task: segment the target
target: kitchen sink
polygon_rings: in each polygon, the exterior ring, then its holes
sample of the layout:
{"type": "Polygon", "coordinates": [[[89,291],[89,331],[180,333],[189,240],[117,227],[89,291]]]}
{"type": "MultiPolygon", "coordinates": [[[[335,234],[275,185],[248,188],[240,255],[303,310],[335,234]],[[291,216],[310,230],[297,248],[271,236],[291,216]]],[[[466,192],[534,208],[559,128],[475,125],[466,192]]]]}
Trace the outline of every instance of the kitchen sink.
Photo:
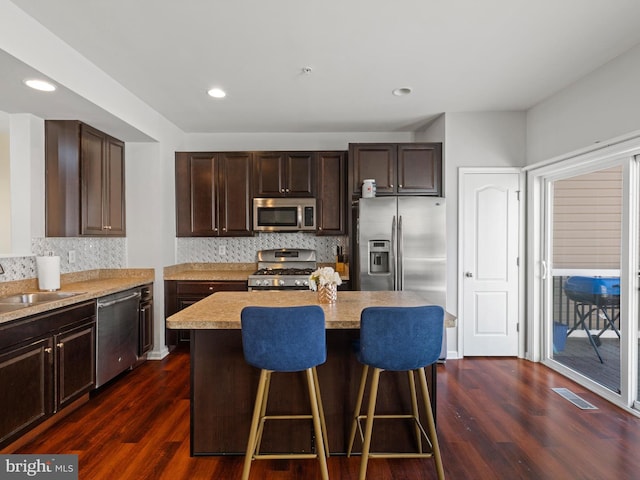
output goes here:
{"type": "Polygon", "coordinates": [[[36,292],[32,293],[25,293],[15,294],[3,297],[0,297],[0,307],[17,306],[31,305],[49,302],[63,299],[81,294],[79,292],[36,292]]]}

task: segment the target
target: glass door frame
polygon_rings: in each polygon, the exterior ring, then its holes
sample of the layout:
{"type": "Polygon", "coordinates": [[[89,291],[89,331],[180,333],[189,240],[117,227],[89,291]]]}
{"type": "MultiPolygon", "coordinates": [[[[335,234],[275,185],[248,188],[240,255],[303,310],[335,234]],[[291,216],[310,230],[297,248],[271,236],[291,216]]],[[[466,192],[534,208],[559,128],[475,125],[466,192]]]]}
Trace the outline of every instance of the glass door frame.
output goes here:
{"type": "Polygon", "coordinates": [[[640,171],[636,159],[640,154],[640,139],[634,139],[573,156],[527,167],[527,215],[529,228],[527,234],[527,358],[533,361],[541,362],[610,401],[639,415],[637,394],[638,384],[638,264],[639,193],[638,176],[640,171]],[[552,277],[550,269],[551,247],[551,230],[552,182],[558,180],[612,167],[621,165],[623,169],[623,197],[620,270],[621,290],[620,319],[626,323],[621,324],[621,382],[619,394],[568,368],[551,358],[552,346],[552,277]]]}

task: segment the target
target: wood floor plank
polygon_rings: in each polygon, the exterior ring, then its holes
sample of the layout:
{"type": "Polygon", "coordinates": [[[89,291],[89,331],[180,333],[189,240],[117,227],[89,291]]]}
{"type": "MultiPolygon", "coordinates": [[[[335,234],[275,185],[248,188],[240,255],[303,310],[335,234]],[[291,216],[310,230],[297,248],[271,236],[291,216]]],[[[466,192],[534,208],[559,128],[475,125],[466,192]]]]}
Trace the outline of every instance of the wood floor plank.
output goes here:
{"type": "MultiPolygon", "coordinates": [[[[573,479],[636,478],[640,469],[640,457],[632,453],[640,450],[640,419],[614,406],[542,365],[511,358],[470,358],[450,361],[438,367],[438,431],[445,471],[448,479],[573,479]],[[552,391],[551,387],[567,387],[600,409],[581,410],[552,391]]],[[[78,453],[81,479],[168,480],[196,480],[203,479],[240,480],[243,457],[189,457],[189,354],[185,351],[176,351],[162,361],[150,361],[103,388],[86,404],[38,437],[18,449],[22,453],[78,453]]],[[[368,478],[378,480],[428,480],[437,478],[432,460],[373,459],[369,463],[368,478]]],[[[312,480],[320,477],[320,469],[316,460],[254,461],[251,478],[265,480],[312,480]]],[[[331,479],[357,480],[360,456],[348,458],[333,456],[327,461],[331,479]]]]}

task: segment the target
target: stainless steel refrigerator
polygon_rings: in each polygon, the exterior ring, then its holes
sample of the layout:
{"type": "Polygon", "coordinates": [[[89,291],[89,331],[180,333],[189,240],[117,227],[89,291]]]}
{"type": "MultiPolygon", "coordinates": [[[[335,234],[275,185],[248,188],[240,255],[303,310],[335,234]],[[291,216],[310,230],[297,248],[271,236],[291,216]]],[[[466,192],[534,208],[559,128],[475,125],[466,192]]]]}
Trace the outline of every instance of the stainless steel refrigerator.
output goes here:
{"type": "Polygon", "coordinates": [[[438,197],[376,197],[359,199],[357,228],[358,272],[357,285],[360,290],[378,291],[383,290],[414,290],[427,292],[432,303],[446,307],[446,243],[445,220],[445,199],[438,197]]]}

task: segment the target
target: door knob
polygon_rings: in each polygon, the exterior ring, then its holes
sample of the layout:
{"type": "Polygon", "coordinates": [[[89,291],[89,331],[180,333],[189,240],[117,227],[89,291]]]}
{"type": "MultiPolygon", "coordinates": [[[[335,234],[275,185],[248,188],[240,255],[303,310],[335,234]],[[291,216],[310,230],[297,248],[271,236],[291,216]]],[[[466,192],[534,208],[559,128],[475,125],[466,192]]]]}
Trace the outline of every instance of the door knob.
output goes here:
{"type": "Polygon", "coordinates": [[[473,277],[473,273],[471,272],[466,272],[465,274],[465,278],[466,277],[470,278],[473,277]]]}

